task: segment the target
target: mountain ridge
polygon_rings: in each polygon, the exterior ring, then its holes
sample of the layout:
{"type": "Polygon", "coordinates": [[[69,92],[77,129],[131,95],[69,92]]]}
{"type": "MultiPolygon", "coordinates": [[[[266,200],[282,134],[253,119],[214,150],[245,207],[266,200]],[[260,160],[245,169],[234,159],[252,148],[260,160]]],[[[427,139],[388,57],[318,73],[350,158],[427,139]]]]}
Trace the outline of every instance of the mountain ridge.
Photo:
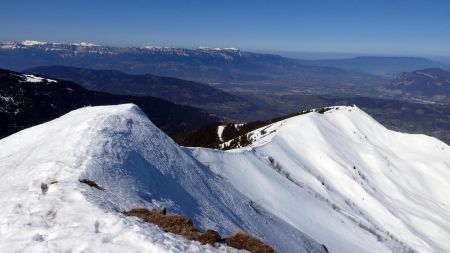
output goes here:
{"type": "Polygon", "coordinates": [[[442,63],[436,61],[421,57],[395,56],[356,56],[358,57],[339,59],[335,59],[303,60],[302,63],[320,66],[339,67],[339,68],[348,70],[364,72],[379,75],[385,75],[390,76],[407,71],[413,71],[418,69],[438,67],[442,68],[448,66],[442,63]]]}
{"type": "MultiPolygon", "coordinates": [[[[30,229],[13,238],[9,234],[0,245],[24,250],[23,242],[33,239],[29,246],[35,248],[50,238],[71,237],[59,224],[71,224],[72,218],[76,218],[79,225],[71,234],[81,232],[89,235],[87,249],[94,249],[103,235],[113,239],[101,247],[116,247],[114,241],[127,245],[133,242],[132,248],[149,247],[147,238],[159,238],[150,245],[171,251],[171,245],[178,245],[176,251],[207,251],[228,250],[209,248],[175,238],[167,240],[165,236],[150,226],[135,223],[136,219],[120,217],[116,213],[137,206],[152,208],[167,207],[169,212],[187,214],[201,229],[212,228],[226,235],[241,225],[247,231],[260,237],[281,252],[443,252],[450,247],[445,240],[449,233],[445,228],[446,221],[450,220],[448,196],[449,183],[443,179],[450,177],[450,147],[437,139],[422,135],[403,134],[388,130],[355,106],[339,106],[319,109],[274,121],[245,133],[252,140],[251,144],[226,151],[203,148],[180,148],[166,135],[156,128],[136,105],[127,104],[114,106],[87,107],[73,111],[55,120],[22,131],[0,140],[0,155],[6,158],[0,167],[5,180],[0,192],[15,192],[19,197],[6,199],[9,220],[16,220],[33,205],[34,213],[25,217],[43,216],[50,209],[60,214],[44,218],[53,229],[51,234],[38,222],[27,223],[30,229]],[[77,181],[86,178],[97,183],[102,190],[84,186],[77,181]],[[14,213],[17,199],[23,199],[21,212],[14,213]],[[18,174],[26,173],[31,181],[16,180],[18,174]],[[121,233],[112,233],[111,220],[119,226],[121,233]],[[58,210],[76,202],[78,208],[58,210]],[[145,234],[137,240],[119,236],[124,232],[132,238],[145,234]],[[96,206],[96,211],[85,212],[90,205],[96,206]],[[96,229],[87,229],[100,218],[96,229]],[[294,240],[286,240],[286,234],[295,235],[294,240]],[[70,190],[75,191],[76,199],[69,197],[70,190]],[[60,199],[73,201],[62,205],[60,199]],[[48,183],[48,188],[43,189],[40,183],[48,183]],[[127,224],[135,225],[132,231],[127,224]],[[432,185],[434,190],[425,190],[432,185]]],[[[56,239],[53,245],[61,249],[70,249],[74,243],[56,239]]],[[[22,223],[6,223],[9,229],[22,229],[22,223]]],[[[218,139],[225,132],[217,130],[218,139]]]]}
{"type": "Polygon", "coordinates": [[[411,72],[403,72],[396,76],[389,85],[386,86],[386,88],[391,90],[398,91],[402,94],[428,98],[433,98],[439,101],[450,103],[450,72],[443,69],[437,68],[429,68],[423,69],[415,70],[411,72]]]}
{"type": "Polygon", "coordinates": [[[2,120],[0,124],[0,138],[4,137],[25,128],[51,120],[60,116],[72,110],[86,106],[97,105],[120,104],[122,103],[133,102],[140,105],[143,109],[153,120],[157,125],[169,133],[181,132],[199,127],[205,124],[216,122],[219,118],[199,109],[187,106],[178,105],[158,98],[150,97],[137,97],[121,95],[113,95],[106,93],[90,91],[83,88],[74,83],[56,79],[26,74],[0,69],[0,113],[2,120]]]}
{"type": "Polygon", "coordinates": [[[288,222],[324,244],[333,252],[447,252],[450,246],[445,239],[450,235],[446,225],[450,219],[448,212],[450,203],[446,197],[450,188],[446,180],[450,175],[450,147],[437,139],[425,135],[398,133],[385,128],[357,107],[337,106],[321,113],[313,112],[292,117],[263,126],[246,134],[251,141],[249,145],[225,151],[206,148],[187,148],[194,156],[223,177],[256,203],[273,211],[288,222]],[[248,181],[265,187],[253,187],[248,185],[248,181]]]}
{"type": "Polygon", "coordinates": [[[222,246],[204,246],[161,231],[154,226],[141,222],[135,218],[125,217],[122,212],[138,207],[153,208],[165,207],[169,213],[182,213],[189,216],[201,230],[213,229],[225,235],[231,234],[235,229],[241,229],[262,238],[281,252],[296,252],[325,253],[323,246],[261,207],[253,206],[249,200],[230,185],[179,147],[150,121],[142,110],[132,103],[113,106],[86,107],[68,113],[57,119],[22,131],[0,140],[0,177],[5,182],[0,188],[2,194],[13,197],[4,199],[5,210],[0,217],[9,217],[3,227],[10,232],[0,237],[0,249],[11,249],[21,251],[49,246],[58,251],[72,250],[122,252],[126,251],[209,252],[235,252],[222,246]],[[98,188],[90,187],[81,183],[82,179],[95,182],[98,188]],[[282,241],[287,232],[293,240],[282,241]],[[16,180],[26,175],[27,180],[16,180]],[[48,188],[42,187],[43,182],[48,188]]]}
{"type": "Polygon", "coordinates": [[[131,75],[115,70],[96,70],[63,66],[50,66],[46,67],[38,67],[25,70],[24,72],[38,74],[75,82],[90,90],[110,93],[114,94],[140,96],[148,96],[157,97],[178,104],[191,106],[206,110],[214,114],[237,120],[245,118],[248,119],[248,114],[255,113],[261,109],[257,106],[235,95],[230,94],[206,84],[169,77],[157,76],[149,74],[141,75],[131,75]]]}
{"type": "Polygon", "coordinates": [[[254,88],[283,91],[294,91],[299,89],[317,92],[338,91],[352,92],[356,89],[365,91],[372,86],[382,85],[386,78],[368,74],[343,70],[338,68],[306,65],[299,60],[291,58],[286,58],[278,55],[255,53],[233,49],[218,49],[204,48],[194,49],[158,47],[126,47],[88,46],[54,43],[25,46],[20,43],[2,43],[0,47],[0,67],[21,71],[34,67],[59,65],[95,69],[103,69],[118,70],[130,74],[150,74],[178,78],[218,86],[231,86],[244,89],[254,88]]]}

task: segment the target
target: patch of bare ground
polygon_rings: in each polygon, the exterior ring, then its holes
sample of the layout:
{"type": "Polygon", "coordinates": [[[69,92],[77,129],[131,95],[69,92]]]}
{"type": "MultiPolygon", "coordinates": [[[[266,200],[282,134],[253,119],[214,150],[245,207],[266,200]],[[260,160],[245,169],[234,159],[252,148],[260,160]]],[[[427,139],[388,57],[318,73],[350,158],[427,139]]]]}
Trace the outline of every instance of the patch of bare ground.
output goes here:
{"type": "Polygon", "coordinates": [[[41,183],[41,190],[43,194],[46,194],[48,190],[49,186],[49,185],[54,184],[55,184],[59,181],[53,180],[52,180],[47,183],[41,183]]]}
{"type": "Polygon", "coordinates": [[[259,239],[252,236],[242,231],[237,231],[229,237],[225,239],[226,244],[231,247],[242,250],[245,250],[256,253],[275,253],[276,251],[271,247],[259,239]]]}
{"type": "Polygon", "coordinates": [[[91,187],[93,187],[99,190],[104,190],[104,188],[100,187],[95,181],[87,179],[82,179],[78,181],[80,182],[87,185],[91,187]]]}
{"type": "Polygon", "coordinates": [[[271,253],[276,251],[268,245],[259,239],[249,235],[242,231],[238,231],[226,239],[222,239],[219,233],[213,230],[207,230],[206,232],[202,232],[195,227],[191,219],[185,215],[173,214],[166,215],[166,209],[160,209],[150,210],[143,208],[135,208],[122,213],[128,216],[134,216],[142,219],[145,221],[156,225],[165,231],[180,235],[186,238],[186,239],[198,241],[203,244],[209,244],[213,245],[217,243],[225,243],[229,246],[237,249],[241,249],[256,253],[271,253]]]}

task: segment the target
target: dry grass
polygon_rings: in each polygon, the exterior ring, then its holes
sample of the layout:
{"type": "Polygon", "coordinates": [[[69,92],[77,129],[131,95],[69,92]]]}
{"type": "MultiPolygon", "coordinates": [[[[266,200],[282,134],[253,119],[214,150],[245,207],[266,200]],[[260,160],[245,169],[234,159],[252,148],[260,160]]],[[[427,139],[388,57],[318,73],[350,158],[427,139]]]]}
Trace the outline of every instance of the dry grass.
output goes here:
{"type": "Polygon", "coordinates": [[[218,232],[213,230],[208,230],[203,233],[196,228],[190,218],[184,215],[166,215],[165,209],[150,210],[143,208],[135,208],[131,210],[124,212],[125,215],[139,217],[145,221],[156,225],[165,231],[180,235],[187,239],[201,242],[203,244],[212,244],[224,242],[229,246],[238,249],[243,249],[251,252],[264,253],[275,253],[276,251],[264,242],[241,231],[236,232],[228,238],[223,240],[218,232]]]}
{"type": "Polygon", "coordinates": [[[226,244],[231,247],[242,250],[240,249],[246,250],[250,252],[257,253],[275,253],[276,251],[271,247],[259,239],[249,235],[244,232],[240,231],[236,231],[236,232],[225,240],[226,244]]]}
{"type": "Polygon", "coordinates": [[[222,242],[222,238],[221,238],[219,233],[217,231],[211,230],[207,230],[207,231],[200,235],[199,241],[203,244],[209,244],[213,245],[213,244],[218,242],[222,242]]]}
{"type": "Polygon", "coordinates": [[[145,221],[156,225],[165,231],[184,236],[186,238],[190,240],[195,240],[200,242],[203,244],[213,244],[221,241],[220,235],[215,231],[209,230],[204,233],[200,232],[194,225],[191,219],[186,216],[182,215],[165,215],[165,209],[150,210],[143,208],[136,208],[131,210],[123,213],[128,216],[133,216],[141,218],[145,221]]]}
{"type": "Polygon", "coordinates": [[[183,215],[165,215],[159,212],[155,211],[151,211],[147,209],[143,208],[137,208],[123,213],[128,216],[135,216],[143,219],[148,222],[152,223],[159,226],[159,227],[168,232],[171,232],[177,234],[182,234],[199,232],[194,226],[192,220],[187,217],[183,215]]]}

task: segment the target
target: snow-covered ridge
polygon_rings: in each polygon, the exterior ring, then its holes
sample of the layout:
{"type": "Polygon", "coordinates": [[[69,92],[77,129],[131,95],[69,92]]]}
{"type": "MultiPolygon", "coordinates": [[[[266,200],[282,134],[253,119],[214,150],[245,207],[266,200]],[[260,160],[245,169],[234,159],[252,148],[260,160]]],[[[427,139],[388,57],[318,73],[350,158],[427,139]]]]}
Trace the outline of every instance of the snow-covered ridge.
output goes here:
{"type": "MultiPolygon", "coordinates": [[[[19,43],[23,45],[24,46],[31,46],[50,45],[63,45],[63,43],[51,42],[46,42],[30,40],[26,40],[19,43]]],[[[77,43],[70,43],[70,45],[86,47],[96,47],[101,46],[96,44],[87,42],[81,42],[77,43]]],[[[7,42],[9,43],[4,43],[7,44],[12,44],[15,42],[7,42]]]]}
{"type": "Polygon", "coordinates": [[[86,42],[82,42],[78,43],[72,43],[72,45],[84,47],[99,47],[100,45],[92,43],[86,42]]]}
{"type": "Polygon", "coordinates": [[[270,142],[277,134],[280,128],[291,120],[295,120],[307,114],[326,114],[337,113],[342,110],[346,110],[350,112],[353,110],[360,110],[354,106],[333,106],[331,107],[324,107],[324,108],[308,110],[300,115],[285,119],[265,126],[257,129],[247,134],[251,138],[252,142],[247,148],[251,149],[252,148],[260,146],[270,142]]]}
{"type": "Polygon", "coordinates": [[[437,139],[423,135],[404,134],[388,130],[357,107],[335,107],[323,113],[309,113],[286,119],[253,131],[254,141],[250,146],[227,151],[223,151],[201,148],[187,148],[192,154],[218,174],[230,181],[238,190],[255,202],[327,246],[330,252],[450,252],[450,198],[450,147],[437,139]]]}
{"type": "Polygon", "coordinates": [[[236,48],[218,48],[200,47],[196,49],[169,47],[153,46],[131,47],[116,47],[96,44],[88,42],[67,43],[47,42],[43,42],[31,40],[25,40],[27,41],[15,42],[6,42],[0,43],[0,49],[5,50],[27,49],[34,50],[43,50],[49,52],[55,52],[60,54],[64,57],[86,53],[91,54],[107,54],[114,55],[126,53],[136,54],[137,53],[160,54],[165,54],[185,56],[192,56],[202,54],[206,54],[218,57],[222,57],[231,60],[235,56],[240,56],[250,54],[247,52],[243,52],[236,48]]]}
{"type": "Polygon", "coordinates": [[[41,45],[45,45],[49,43],[47,42],[36,41],[30,40],[24,40],[26,41],[22,41],[21,44],[25,46],[30,46],[41,45]]]}
{"type": "Polygon", "coordinates": [[[189,153],[181,149],[167,136],[154,126],[138,107],[129,104],[116,106],[88,107],[73,111],[53,121],[27,129],[0,140],[0,200],[2,208],[0,215],[0,252],[135,252],[234,252],[231,248],[205,246],[162,231],[154,226],[142,223],[136,218],[124,217],[120,212],[136,207],[155,208],[165,206],[170,212],[187,214],[201,230],[214,229],[227,236],[238,228],[262,238],[281,252],[324,252],[323,246],[260,206],[252,202],[227,182],[194,159],[189,153]],[[102,187],[103,191],[80,184],[79,179],[91,179],[102,187]],[[285,233],[290,234],[291,240],[285,241],[285,233]]]}
{"type": "Polygon", "coordinates": [[[209,51],[207,50],[218,51],[241,51],[239,50],[241,49],[232,47],[226,48],[213,48],[205,46],[201,46],[197,48],[200,50],[204,50],[209,51]]]}
{"type": "Polygon", "coordinates": [[[198,148],[180,148],[150,122],[140,109],[133,105],[81,108],[50,122],[27,129],[0,140],[0,206],[0,252],[66,252],[115,252],[134,251],[157,252],[193,252],[232,251],[230,248],[206,246],[163,232],[154,226],[124,216],[119,213],[137,206],[152,208],[166,206],[170,212],[187,214],[202,229],[214,229],[226,235],[240,228],[263,239],[282,252],[324,252],[323,243],[332,252],[449,252],[450,190],[450,147],[437,139],[422,135],[403,134],[386,129],[357,107],[334,107],[326,111],[311,112],[276,122],[254,132],[265,132],[249,147],[226,151],[198,148]],[[100,191],[80,183],[80,178],[93,180],[106,190],[100,191]]]}
{"type": "Polygon", "coordinates": [[[291,118],[310,113],[317,113],[321,114],[328,113],[342,109],[355,107],[353,105],[349,106],[337,106],[316,108],[302,111],[289,115],[264,121],[235,124],[218,125],[217,130],[218,138],[220,142],[216,147],[222,150],[226,150],[246,147],[250,148],[261,145],[269,141],[274,135],[279,127],[285,122],[291,118]],[[228,131],[227,137],[223,138],[222,136],[224,131],[228,131]]]}

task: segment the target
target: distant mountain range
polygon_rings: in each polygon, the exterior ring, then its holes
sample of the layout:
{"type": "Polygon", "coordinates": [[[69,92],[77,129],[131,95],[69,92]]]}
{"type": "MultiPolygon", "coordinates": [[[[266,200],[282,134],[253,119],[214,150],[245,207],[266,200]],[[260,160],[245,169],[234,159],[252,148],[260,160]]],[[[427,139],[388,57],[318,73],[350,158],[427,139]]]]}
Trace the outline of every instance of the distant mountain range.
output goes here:
{"type": "Polygon", "coordinates": [[[397,76],[386,88],[399,91],[402,95],[406,95],[421,96],[429,98],[433,98],[437,100],[441,100],[450,102],[450,72],[442,69],[436,68],[426,69],[418,70],[410,72],[404,72],[397,76]]]}
{"type": "Polygon", "coordinates": [[[107,105],[111,105],[127,103],[136,103],[151,118],[154,123],[169,134],[191,130],[212,122],[217,122],[219,119],[202,110],[192,107],[179,105],[157,98],[145,96],[140,97],[124,95],[116,95],[100,92],[90,91],[83,88],[74,83],[56,79],[51,79],[40,76],[24,74],[7,70],[0,69],[0,138],[34,125],[39,124],[58,117],[72,110],[86,106],[107,105]]]}
{"type": "Polygon", "coordinates": [[[176,78],[164,77],[147,74],[143,75],[132,75],[113,70],[96,70],[80,68],[59,66],[54,66],[50,67],[38,67],[29,69],[24,72],[44,75],[75,82],[90,90],[106,92],[114,94],[141,96],[150,96],[160,98],[174,103],[201,108],[213,113],[233,119],[238,120],[249,119],[249,115],[255,115],[260,109],[253,104],[235,95],[233,95],[208,85],[192,81],[188,81],[176,78]]]}
{"type": "MultiPolygon", "coordinates": [[[[245,122],[267,119],[311,108],[341,104],[354,103],[366,110],[378,120],[394,129],[414,133],[426,133],[450,143],[450,135],[448,128],[450,121],[445,114],[448,110],[448,106],[415,104],[406,102],[428,102],[445,101],[440,97],[434,96],[430,98],[409,95],[392,86],[390,78],[327,67],[307,66],[303,61],[272,55],[251,53],[232,48],[224,49],[214,49],[208,48],[190,49],[150,47],[129,47],[121,48],[95,45],[87,43],[63,44],[27,41],[0,44],[0,65],[15,66],[20,69],[31,67],[59,64],[67,67],[40,67],[28,70],[73,81],[91,89],[113,93],[142,96],[149,95],[177,103],[201,108],[230,120],[245,122]],[[187,81],[176,78],[161,77],[145,73],[183,77],[196,81],[187,81]],[[197,81],[206,81],[206,85],[197,81]],[[86,70],[91,67],[97,70],[86,70]]],[[[389,62],[402,60],[397,58],[378,58],[379,66],[383,65],[383,59],[389,62]]],[[[200,127],[204,121],[200,120],[195,126],[200,127]]],[[[368,59],[360,56],[359,60],[368,59]]]]}
{"type": "Polygon", "coordinates": [[[221,87],[241,89],[262,89],[271,92],[304,92],[320,94],[369,95],[381,95],[376,89],[389,83],[392,76],[405,72],[428,68],[450,68],[445,64],[424,58],[414,57],[392,57],[364,56],[346,59],[303,60],[283,57],[278,55],[247,52],[234,48],[211,48],[203,47],[195,49],[164,47],[116,47],[97,45],[90,43],[60,43],[29,41],[0,43],[0,67],[20,71],[30,68],[46,66],[67,66],[92,69],[115,70],[130,74],[148,74],[185,79],[221,87]]]}
{"type": "Polygon", "coordinates": [[[306,91],[316,93],[353,93],[362,90],[366,91],[370,87],[383,85],[389,80],[374,75],[344,70],[333,67],[307,65],[304,61],[268,54],[252,53],[233,48],[204,48],[192,49],[157,47],[116,47],[102,46],[85,43],[66,44],[28,41],[24,42],[12,42],[0,44],[0,67],[21,71],[28,68],[44,66],[68,66],[95,69],[103,69],[116,70],[131,74],[150,74],[184,79],[214,85],[247,89],[264,89],[269,91],[286,92],[306,91]]]}
{"type": "Polygon", "coordinates": [[[363,56],[347,59],[331,59],[302,61],[302,63],[309,65],[320,66],[334,67],[351,71],[356,71],[380,75],[386,75],[390,76],[402,72],[426,68],[441,68],[450,67],[442,63],[419,57],[392,57],[370,56],[363,56]]]}

